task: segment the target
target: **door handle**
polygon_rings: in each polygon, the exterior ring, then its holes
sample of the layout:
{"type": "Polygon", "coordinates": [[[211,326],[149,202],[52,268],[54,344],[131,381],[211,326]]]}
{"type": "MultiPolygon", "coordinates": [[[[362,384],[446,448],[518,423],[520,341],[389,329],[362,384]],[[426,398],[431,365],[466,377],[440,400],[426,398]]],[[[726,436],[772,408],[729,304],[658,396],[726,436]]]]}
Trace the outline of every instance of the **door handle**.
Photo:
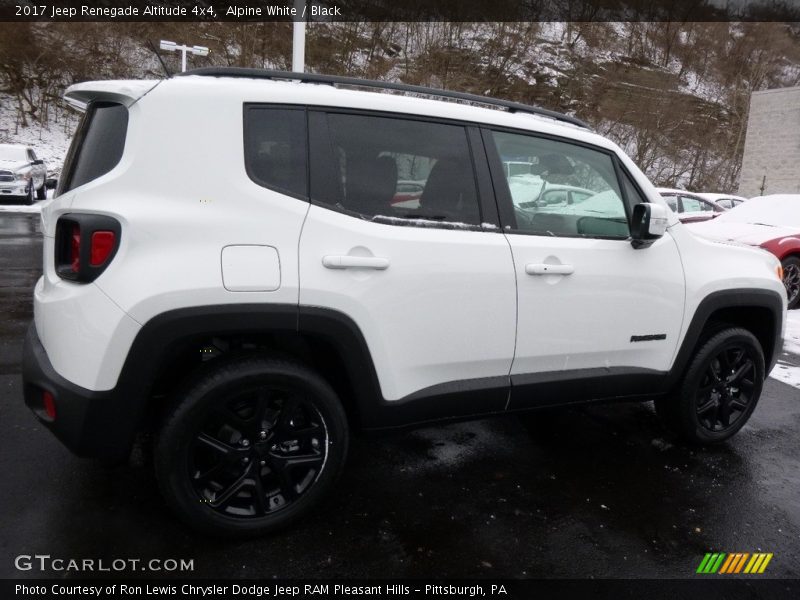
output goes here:
{"type": "Polygon", "coordinates": [[[322,258],[322,263],[326,268],[333,269],[360,268],[366,268],[378,270],[384,270],[388,268],[390,259],[382,257],[370,257],[343,255],[327,255],[322,258]]]}
{"type": "Polygon", "coordinates": [[[560,275],[571,275],[574,271],[574,266],[567,264],[527,264],[525,268],[525,272],[530,275],[549,275],[553,274],[560,275]]]}

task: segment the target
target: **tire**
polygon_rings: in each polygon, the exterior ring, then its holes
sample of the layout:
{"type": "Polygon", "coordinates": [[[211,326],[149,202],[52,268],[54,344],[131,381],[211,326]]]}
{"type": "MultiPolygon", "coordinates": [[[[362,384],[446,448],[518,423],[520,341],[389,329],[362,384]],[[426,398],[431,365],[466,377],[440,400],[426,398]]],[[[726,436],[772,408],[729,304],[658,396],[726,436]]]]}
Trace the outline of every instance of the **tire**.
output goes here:
{"type": "Polygon", "coordinates": [[[800,257],[794,256],[790,256],[783,259],[782,263],[783,271],[783,282],[787,292],[788,309],[796,309],[800,303],[800,257]]]}
{"type": "Polygon", "coordinates": [[[703,342],[693,357],[677,392],[674,396],[656,401],[656,412],[668,428],[678,433],[688,441],[699,444],[718,444],[729,439],[743,427],[752,414],[759,400],[765,376],[764,355],[759,342],[749,331],[739,328],[725,328],[714,333],[703,342]]]}
{"type": "Polygon", "coordinates": [[[224,363],[189,383],[177,397],[175,405],[165,418],[155,440],[154,461],[156,476],[165,499],[177,515],[190,526],[205,533],[230,538],[256,537],[287,526],[303,516],[326,495],[343,469],[348,447],[348,425],[342,405],[330,385],[315,372],[297,363],[263,357],[247,357],[224,363]]]}
{"type": "Polygon", "coordinates": [[[25,198],[25,204],[29,205],[33,205],[35,201],[34,194],[34,190],[33,181],[31,180],[28,187],[25,198]]]}
{"type": "Polygon", "coordinates": [[[42,185],[42,186],[36,190],[36,196],[37,200],[45,200],[47,195],[47,189],[44,181],[42,185]]]}

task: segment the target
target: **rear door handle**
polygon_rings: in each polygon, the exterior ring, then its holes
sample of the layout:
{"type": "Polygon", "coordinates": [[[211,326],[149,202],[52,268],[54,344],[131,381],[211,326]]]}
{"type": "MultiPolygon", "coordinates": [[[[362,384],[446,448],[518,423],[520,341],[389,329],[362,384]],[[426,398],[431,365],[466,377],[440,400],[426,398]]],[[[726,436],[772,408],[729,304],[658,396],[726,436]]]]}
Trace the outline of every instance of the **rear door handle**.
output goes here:
{"type": "Polygon", "coordinates": [[[525,268],[526,273],[530,275],[549,275],[553,274],[562,275],[571,275],[574,271],[574,266],[567,264],[527,264],[525,268]]]}
{"type": "Polygon", "coordinates": [[[378,270],[384,270],[388,268],[390,259],[382,257],[370,257],[343,255],[327,255],[322,258],[322,263],[326,268],[333,269],[360,268],[366,268],[378,270]]]}

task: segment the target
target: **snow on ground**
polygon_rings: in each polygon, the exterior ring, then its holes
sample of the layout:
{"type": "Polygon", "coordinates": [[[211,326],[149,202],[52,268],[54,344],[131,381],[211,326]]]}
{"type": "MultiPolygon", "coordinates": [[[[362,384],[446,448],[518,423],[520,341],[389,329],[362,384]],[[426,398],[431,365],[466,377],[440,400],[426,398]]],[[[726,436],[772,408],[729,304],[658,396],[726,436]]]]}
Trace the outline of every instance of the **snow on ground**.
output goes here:
{"type": "Polygon", "coordinates": [[[43,206],[47,204],[49,200],[53,198],[54,192],[56,190],[47,190],[47,199],[45,200],[35,202],[33,205],[13,204],[3,203],[4,198],[0,196],[0,213],[31,213],[36,214],[40,213],[43,206]]]}
{"type": "Polygon", "coordinates": [[[800,309],[788,311],[787,324],[784,343],[783,354],[780,356],[777,364],[770,375],[771,377],[800,389],[800,309]]]}
{"type": "Polygon", "coordinates": [[[41,206],[44,202],[45,201],[38,202],[30,206],[26,205],[12,204],[0,204],[0,213],[32,213],[37,214],[41,212],[41,206]]]}
{"type": "Polygon", "coordinates": [[[784,350],[785,352],[800,356],[800,309],[796,310],[792,310],[788,312],[787,326],[784,344],[784,350]]]}
{"type": "MultiPolygon", "coordinates": [[[[12,97],[0,92],[0,143],[20,144],[31,147],[39,158],[44,160],[49,177],[57,176],[60,172],[74,131],[80,118],[79,114],[69,111],[60,113],[57,123],[54,117],[49,123],[42,124],[29,120],[27,127],[22,127],[18,122],[16,103],[12,97]]],[[[11,199],[0,195],[0,213],[39,213],[44,201],[35,203],[31,206],[21,204],[19,199],[11,199]]],[[[48,198],[52,198],[53,190],[48,190],[48,198]]],[[[55,114],[56,108],[51,114],[55,114]]]]}

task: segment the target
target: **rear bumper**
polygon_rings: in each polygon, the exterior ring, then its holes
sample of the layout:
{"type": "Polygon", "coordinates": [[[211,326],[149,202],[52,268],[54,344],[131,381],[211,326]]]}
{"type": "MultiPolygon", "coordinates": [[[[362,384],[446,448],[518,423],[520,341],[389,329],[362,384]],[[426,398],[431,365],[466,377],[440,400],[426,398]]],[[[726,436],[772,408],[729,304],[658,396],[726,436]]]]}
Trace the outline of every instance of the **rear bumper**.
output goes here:
{"type": "Polygon", "coordinates": [[[116,461],[125,458],[129,453],[132,441],[133,425],[125,419],[120,404],[124,399],[113,390],[100,392],[88,390],[74,384],[59,375],[50,363],[33,323],[29,327],[23,346],[23,386],[25,403],[34,413],[43,425],[50,429],[63,444],[78,456],[99,458],[110,461],[116,461]],[[56,419],[50,419],[45,411],[42,391],[50,392],[55,399],[56,419]]]}

